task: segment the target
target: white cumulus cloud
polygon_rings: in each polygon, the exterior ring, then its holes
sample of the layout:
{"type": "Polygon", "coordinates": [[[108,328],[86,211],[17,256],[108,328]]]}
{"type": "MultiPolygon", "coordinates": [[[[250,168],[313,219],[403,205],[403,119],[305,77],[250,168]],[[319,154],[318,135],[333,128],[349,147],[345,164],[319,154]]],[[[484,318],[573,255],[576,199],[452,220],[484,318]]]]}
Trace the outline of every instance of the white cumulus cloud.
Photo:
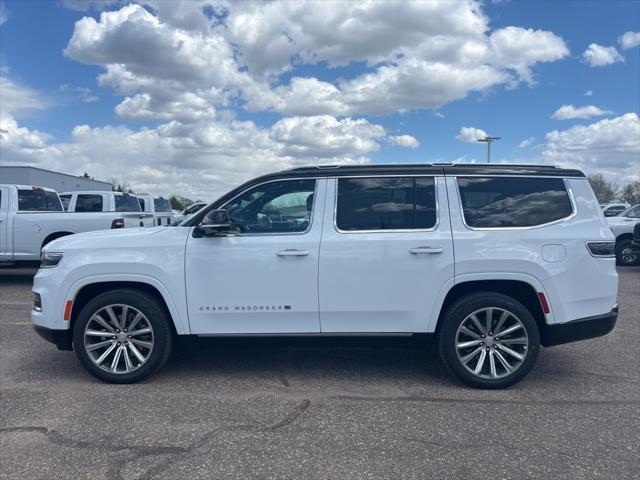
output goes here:
{"type": "Polygon", "coordinates": [[[518,144],[518,148],[524,149],[528,148],[535,143],[536,138],[534,137],[530,137],[528,138],[523,140],[518,144]]]}
{"type": "Polygon", "coordinates": [[[552,114],[551,118],[558,120],[581,119],[586,119],[597,116],[600,116],[612,113],[611,111],[601,109],[601,108],[591,105],[580,107],[576,107],[572,105],[563,105],[552,114]]]}
{"type": "Polygon", "coordinates": [[[623,50],[624,50],[636,47],[640,45],[640,32],[627,31],[629,32],[626,32],[618,38],[618,42],[623,50]]]}
{"type": "Polygon", "coordinates": [[[475,143],[479,140],[484,138],[489,135],[483,130],[478,128],[470,127],[462,127],[459,132],[455,138],[466,143],[475,143]]]}
{"type": "Polygon", "coordinates": [[[408,148],[416,148],[420,146],[419,141],[414,137],[410,135],[395,135],[397,136],[390,135],[388,138],[389,143],[393,145],[408,148]]]}
{"type": "Polygon", "coordinates": [[[582,54],[582,61],[592,67],[601,67],[620,62],[624,62],[624,59],[615,47],[607,47],[592,43],[588,47],[582,54]]]}
{"type": "Polygon", "coordinates": [[[580,168],[588,173],[599,172],[621,181],[631,181],[640,179],[640,119],[636,113],[629,113],[610,119],[604,119],[588,125],[578,125],[565,130],[549,132],[546,136],[546,145],[542,155],[545,161],[562,166],[580,168]]]}

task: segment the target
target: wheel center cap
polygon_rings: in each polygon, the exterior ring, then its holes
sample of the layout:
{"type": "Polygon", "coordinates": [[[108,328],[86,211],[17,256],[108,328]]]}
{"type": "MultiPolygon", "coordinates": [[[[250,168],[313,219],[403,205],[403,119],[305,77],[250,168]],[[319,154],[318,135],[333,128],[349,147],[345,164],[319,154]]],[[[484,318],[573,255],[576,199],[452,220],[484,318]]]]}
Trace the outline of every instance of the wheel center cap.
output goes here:
{"type": "Polygon", "coordinates": [[[117,333],[118,341],[119,341],[123,342],[127,340],[127,333],[121,332],[118,335],[117,333]]]}
{"type": "Polygon", "coordinates": [[[485,339],[485,345],[489,347],[494,345],[495,342],[494,341],[493,337],[491,337],[487,336],[485,339]]]}

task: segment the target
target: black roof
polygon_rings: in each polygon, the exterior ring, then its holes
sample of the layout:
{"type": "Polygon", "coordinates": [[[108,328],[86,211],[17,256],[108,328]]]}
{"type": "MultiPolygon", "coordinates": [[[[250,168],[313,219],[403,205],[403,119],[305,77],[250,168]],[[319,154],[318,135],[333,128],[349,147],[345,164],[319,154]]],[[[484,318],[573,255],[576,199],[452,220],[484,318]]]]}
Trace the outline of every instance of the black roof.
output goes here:
{"type": "Polygon", "coordinates": [[[382,174],[441,174],[454,176],[461,175],[516,175],[531,176],[584,177],[584,173],[578,170],[570,169],[563,169],[555,166],[526,164],[463,164],[441,163],[430,163],[428,164],[396,164],[374,165],[343,165],[309,166],[295,168],[268,175],[280,177],[301,176],[328,176],[326,177],[357,175],[382,174]]]}
{"type": "MultiPolygon", "coordinates": [[[[578,170],[560,168],[553,166],[517,164],[469,164],[431,163],[429,164],[398,164],[376,165],[342,165],[308,166],[295,168],[265,175],[251,180],[237,187],[224,195],[214,202],[211,208],[217,208],[247,188],[265,181],[290,178],[305,178],[375,175],[440,175],[461,176],[465,175],[500,176],[522,176],[571,177],[585,177],[584,173],[578,170]]],[[[205,212],[201,211],[198,215],[194,216],[194,220],[204,216],[205,212]]]]}

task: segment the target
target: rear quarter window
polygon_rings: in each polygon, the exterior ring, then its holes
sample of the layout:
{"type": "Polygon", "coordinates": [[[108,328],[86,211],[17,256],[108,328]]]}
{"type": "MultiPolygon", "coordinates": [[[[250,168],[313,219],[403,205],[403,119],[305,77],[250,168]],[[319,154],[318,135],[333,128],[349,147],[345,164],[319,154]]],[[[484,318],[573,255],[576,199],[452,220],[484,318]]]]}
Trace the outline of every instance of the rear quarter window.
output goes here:
{"type": "Polygon", "coordinates": [[[18,190],[18,211],[29,211],[33,212],[37,211],[60,212],[64,211],[59,198],[56,192],[47,191],[38,189],[39,190],[18,190]]]}
{"type": "Polygon", "coordinates": [[[564,182],[562,178],[496,177],[475,177],[471,178],[459,177],[457,180],[461,199],[465,222],[468,226],[476,228],[495,228],[528,227],[546,224],[569,217],[573,212],[573,207],[564,182]]]}

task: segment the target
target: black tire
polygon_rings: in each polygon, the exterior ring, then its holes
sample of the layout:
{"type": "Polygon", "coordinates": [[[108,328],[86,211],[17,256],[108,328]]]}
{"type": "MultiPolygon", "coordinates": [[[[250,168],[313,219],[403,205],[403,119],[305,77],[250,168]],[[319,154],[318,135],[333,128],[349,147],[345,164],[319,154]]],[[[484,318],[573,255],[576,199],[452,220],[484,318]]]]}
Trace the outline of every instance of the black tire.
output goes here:
{"type": "MultiPolygon", "coordinates": [[[[505,388],[515,384],[527,375],[535,363],[540,347],[540,336],[538,327],[535,320],[526,307],[513,298],[503,294],[492,292],[477,292],[463,297],[450,306],[444,314],[438,336],[438,344],[440,356],[443,362],[452,373],[466,384],[474,388],[493,389],[505,388]],[[510,312],[520,321],[526,332],[528,339],[528,345],[524,351],[524,360],[510,373],[503,372],[504,376],[497,378],[487,378],[476,375],[465,367],[458,355],[456,347],[458,330],[462,323],[473,313],[482,309],[490,307],[510,312]]],[[[486,347],[474,346],[473,348],[483,349],[486,347]]],[[[480,355],[485,355],[481,350],[480,355]]],[[[479,364],[480,356],[477,361],[479,364]]],[[[496,348],[500,348],[500,344],[496,348]]]]}
{"type": "Polygon", "coordinates": [[[615,250],[616,260],[617,265],[624,266],[632,266],[637,264],[640,258],[640,255],[635,251],[631,249],[631,239],[623,239],[616,242],[615,250]]]}
{"type": "Polygon", "coordinates": [[[154,297],[140,291],[132,289],[117,289],[99,295],[87,303],[80,312],[74,326],[73,333],[73,340],[74,350],[78,358],[87,371],[100,380],[110,383],[126,384],[140,381],[150,376],[162,367],[169,357],[172,349],[173,341],[173,330],[169,324],[170,320],[162,307],[154,297]],[[128,373],[115,373],[107,371],[95,364],[86,350],[84,336],[85,329],[92,316],[106,306],[123,304],[134,308],[145,316],[153,330],[153,347],[145,363],[128,373]]]}

